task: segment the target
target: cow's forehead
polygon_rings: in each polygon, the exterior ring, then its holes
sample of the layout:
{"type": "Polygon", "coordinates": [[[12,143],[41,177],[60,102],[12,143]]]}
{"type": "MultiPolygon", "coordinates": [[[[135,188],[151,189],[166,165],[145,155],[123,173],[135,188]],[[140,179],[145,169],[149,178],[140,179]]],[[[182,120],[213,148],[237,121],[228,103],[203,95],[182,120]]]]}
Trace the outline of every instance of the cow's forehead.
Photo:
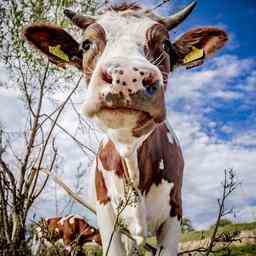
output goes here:
{"type": "Polygon", "coordinates": [[[110,42],[124,37],[128,39],[132,39],[135,42],[142,43],[145,41],[146,31],[152,26],[157,23],[157,22],[147,17],[140,15],[126,15],[114,12],[108,12],[101,17],[97,22],[102,26],[105,31],[107,41],[110,42]]]}

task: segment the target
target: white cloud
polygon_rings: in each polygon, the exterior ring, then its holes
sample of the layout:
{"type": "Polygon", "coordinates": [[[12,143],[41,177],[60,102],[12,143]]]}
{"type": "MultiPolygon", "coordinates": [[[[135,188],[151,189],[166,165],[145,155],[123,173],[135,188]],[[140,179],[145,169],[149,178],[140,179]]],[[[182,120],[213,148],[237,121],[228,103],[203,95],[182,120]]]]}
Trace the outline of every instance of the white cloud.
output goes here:
{"type": "Polygon", "coordinates": [[[250,206],[252,207],[246,206],[248,207],[245,207],[241,210],[236,213],[237,216],[241,222],[251,222],[251,220],[256,220],[256,206],[250,206]]]}
{"type": "Polygon", "coordinates": [[[242,132],[234,137],[232,141],[233,144],[239,146],[252,147],[256,147],[256,132],[254,129],[253,131],[247,130],[249,131],[242,132]]]}
{"type": "MultiPolygon", "coordinates": [[[[170,81],[168,91],[168,96],[171,101],[181,99],[191,102],[201,104],[207,99],[216,97],[221,98],[225,100],[231,100],[240,97],[239,93],[229,89],[227,85],[232,81],[237,78],[242,74],[246,73],[251,70],[254,65],[255,65],[255,61],[251,59],[240,59],[235,56],[231,55],[226,55],[217,57],[206,62],[203,67],[198,70],[194,69],[190,70],[179,69],[170,77],[170,81]]],[[[246,90],[246,88],[250,88],[254,85],[255,79],[255,71],[251,77],[246,79],[248,79],[246,85],[243,85],[243,90],[246,90]]]]}
{"type": "Polygon", "coordinates": [[[247,195],[242,194],[239,187],[234,196],[230,199],[233,205],[241,209],[248,206],[249,201],[254,197],[255,185],[251,181],[256,179],[255,164],[256,154],[256,150],[250,150],[243,147],[232,142],[224,142],[211,137],[205,133],[201,131],[201,125],[193,116],[189,116],[184,113],[169,112],[169,118],[177,134],[180,139],[183,150],[185,160],[184,183],[183,188],[184,210],[185,215],[191,218],[197,227],[204,227],[214,221],[214,216],[216,212],[217,204],[217,199],[221,194],[221,181],[223,180],[225,168],[234,168],[237,174],[238,179],[242,181],[242,186],[247,195]],[[203,213],[208,216],[203,222],[198,216],[203,213]]]}

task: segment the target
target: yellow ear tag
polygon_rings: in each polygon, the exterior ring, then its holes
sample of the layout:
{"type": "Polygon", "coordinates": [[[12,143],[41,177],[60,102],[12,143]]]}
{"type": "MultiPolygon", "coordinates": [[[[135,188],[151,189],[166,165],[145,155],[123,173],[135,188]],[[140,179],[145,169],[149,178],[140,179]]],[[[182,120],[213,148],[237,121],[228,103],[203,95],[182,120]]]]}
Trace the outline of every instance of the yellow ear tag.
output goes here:
{"type": "Polygon", "coordinates": [[[63,52],[60,47],[61,47],[61,45],[57,45],[55,46],[49,46],[49,52],[54,55],[63,60],[67,62],[69,62],[69,59],[68,55],[63,52]]]}
{"type": "Polygon", "coordinates": [[[193,46],[192,45],[192,50],[184,57],[183,62],[185,64],[189,63],[196,60],[201,59],[204,55],[204,51],[203,49],[199,49],[193,46]]]}

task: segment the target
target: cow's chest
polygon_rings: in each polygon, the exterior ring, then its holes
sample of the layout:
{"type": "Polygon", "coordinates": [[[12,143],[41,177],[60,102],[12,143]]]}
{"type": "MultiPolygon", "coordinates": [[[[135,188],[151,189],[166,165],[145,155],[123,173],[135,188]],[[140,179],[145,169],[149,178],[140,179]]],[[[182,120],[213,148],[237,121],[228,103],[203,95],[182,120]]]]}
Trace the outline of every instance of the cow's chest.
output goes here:
{"type": "MultiPolygon", "coordinates": [[[[147,194],[142,194],[139,189],[138,189],[134,195],[131,195],[131,201],[126,205],[124,210],[122,210],[121,218],[128,227],[131,233],[137,233],[138,229],[142,229],[145,235],[154,234],[162,223],[170,216],[170,194],[173,184],[163,180],[159,185],[152,184],[147,194]]],[[[103,174],[107,189],[109,198],[116,215],[117,215],[120,209],[120,205],[121,199],[124,203],[127,199],[127,192],[124,180],[118,176],[113,172],[104,171],[103,174]]]]}

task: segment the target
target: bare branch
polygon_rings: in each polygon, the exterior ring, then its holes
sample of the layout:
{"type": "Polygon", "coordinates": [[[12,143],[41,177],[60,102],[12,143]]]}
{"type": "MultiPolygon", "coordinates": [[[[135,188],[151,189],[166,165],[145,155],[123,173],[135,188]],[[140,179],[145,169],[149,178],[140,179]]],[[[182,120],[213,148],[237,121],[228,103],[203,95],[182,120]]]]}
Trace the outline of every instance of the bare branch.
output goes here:
{"type": "MultiPolygon", "coordinates": [[[[42,106],[45,83],[47,75],[49,68],[49,62],[48,62],[44,73],[43,80],[40,85],[39,100],[37,107],[37,110],[34,119],[30,137],[26,152],[25,158],[24,159],[23,164],[21,168],[21,176],[19,190],[21,194],[22,192],[22,188],[24,184],[25,174],[27,167],[28,162],[36,137],[37,130],[39,122],[39,118],[42,106]]],[[[27,185],[25,192],[26,193],[27,193],[29,188],[27,185]]]]}

